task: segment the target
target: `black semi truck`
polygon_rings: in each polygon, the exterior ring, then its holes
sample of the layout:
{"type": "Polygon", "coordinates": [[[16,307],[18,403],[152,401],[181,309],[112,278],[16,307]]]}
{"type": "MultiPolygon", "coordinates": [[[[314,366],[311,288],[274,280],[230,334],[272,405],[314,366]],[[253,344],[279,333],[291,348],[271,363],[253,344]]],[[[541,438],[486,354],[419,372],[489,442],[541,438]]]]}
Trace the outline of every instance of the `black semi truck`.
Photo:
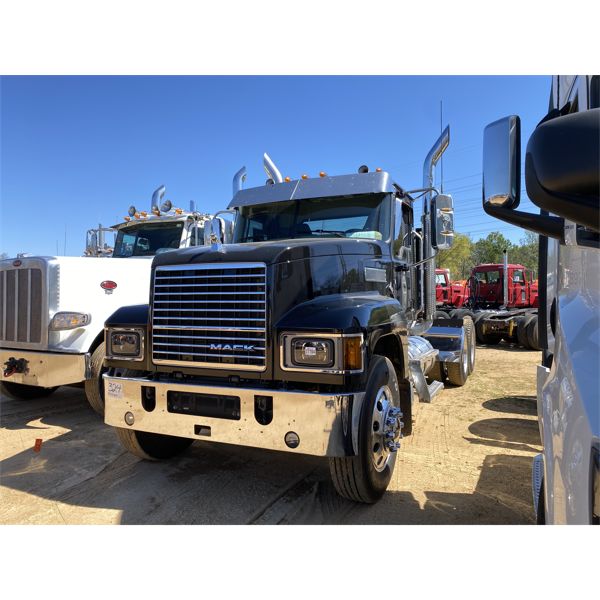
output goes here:
{"type": "Polygon", "coordinates": [[[444,381],[463,386],[475,363],[474,327],[470,318],[435,321],[435,250],[450,247],[453,233],[453,200],[432,188],[435,165],[450,142],[448,127],[436,142],[425,161],[423,189],[405,191],[386,172],[361,166],[356,174],[285,180],[269,157],[265,154],[266,185],[244,190],[245,168],[234,176],[234,196],[228,208],[234,219],[217,215],[205,229],[208,245],[158,254],[153,262],[149,305],[122,307],[106,323],[105,423],[114,427],[125,448],[144,459],[165,459],[184,451],[195,439],[328,457],[335,490],[348,499],[371,504],[381,497],[390,482],[401,437],[412,432],[414,398],[428,403],[444,386],[444,381]],[[424,198],[420,224],[414,213],[418,198],[424,198]]]}

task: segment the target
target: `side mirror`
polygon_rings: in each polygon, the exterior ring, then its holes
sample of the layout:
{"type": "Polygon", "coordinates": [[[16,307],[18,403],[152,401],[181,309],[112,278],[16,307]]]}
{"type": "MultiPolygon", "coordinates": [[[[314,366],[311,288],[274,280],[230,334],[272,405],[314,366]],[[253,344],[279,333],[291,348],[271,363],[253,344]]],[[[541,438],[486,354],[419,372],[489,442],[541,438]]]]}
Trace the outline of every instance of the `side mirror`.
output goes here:
{"type": "Polygon", "coordinates": [[[520,198],[520,118],[513,115],[494,122],[487,126],[484,131],[483,156],[483,205],[489,204],[510,209],[518,208],[520,198]]]}
{"type": "Polygon", "coordinates": [[[454,225],[453,221],[454,217],[453,204],[453,200],[451,196],[443,194],[439,194],[431,199],[431,206],[430,210],[431,220],[432,246],[438,250],[448,250],[452,245],[454,233],[454,225]]]}
{"type": "Polygon", "coordinates": [[[483,175],[482,202],[484,211],[491,216],[516,226],[521,227],[542,235],[564,240],[564,219],[550,215],[536,214],[516,210],[519,204],[520,198],[520,122],[519,116],[510,116],[494,122],[487,126],[484,131],[483,158],[483,175]]]}

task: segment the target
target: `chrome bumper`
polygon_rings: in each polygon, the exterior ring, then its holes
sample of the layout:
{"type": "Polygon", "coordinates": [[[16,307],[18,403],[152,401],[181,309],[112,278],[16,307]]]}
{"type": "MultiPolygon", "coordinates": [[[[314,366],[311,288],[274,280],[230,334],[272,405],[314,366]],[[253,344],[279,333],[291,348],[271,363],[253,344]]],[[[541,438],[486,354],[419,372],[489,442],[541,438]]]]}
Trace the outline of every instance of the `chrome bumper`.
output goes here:
{"type": "Polygon", "coordinates": [[[289,391],[210,386],[171,382],[155,382],[150,380],[111,376],[104,374],[105,401],[105,423],[111,426],[167,435],[246,446],[320,456],[342,456],[354,454],[357,443],[357,434],[360,411],[364,394],[346,394],[334,395],[289,391]],[[169,412],[167,406],[167,395],[171,390],[199,394],[234,396],[240,399],[239,420],[182,414],[169,412]],[[273,397],[273,419],[268,425],[261,425],[255,418],[255,395],[273,397]],[[147,411],[142,404],[142,386],[155,388],[155,401],[154,409],[147,411]],[[283,440],[288,432],[296,432],[301,443],[295,448],[289,448],[283,440]],[[127,412],[132,413],[134,419],[131,427],[124,421],[127,412]]]}
{"type": "Polygon", "coordinates": [[[27,350],[0,348],[0,381],[5,381],[41,387],[52,387],[77,383],[84,381],[89,373],[89,354],[73,354],[31,351],[27,350]],[[4,363],[12,357],[19,359],[25,359],[27,363],[26,373],[15,373],[7,377],[4,376],[4,363]]]}

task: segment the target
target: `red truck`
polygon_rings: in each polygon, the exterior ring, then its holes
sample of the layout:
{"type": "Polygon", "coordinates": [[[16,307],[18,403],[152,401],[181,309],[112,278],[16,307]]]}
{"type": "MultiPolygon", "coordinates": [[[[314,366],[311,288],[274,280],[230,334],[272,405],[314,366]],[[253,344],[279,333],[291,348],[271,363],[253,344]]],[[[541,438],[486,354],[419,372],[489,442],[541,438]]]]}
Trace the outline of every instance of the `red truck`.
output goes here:
{"type": "Polygon", "coordinates": [[[447,269],[436,269],[436,288],[437,318],[457,318],[469,315],[473,318],[478,341],[483,344],[497,344],[502,339],[513,342],[517,342],[527,348],[539,349],[537,328],[538,282],[533,279],[531,271],[519,264],[509,264],[505,253],[503,263],[476,265],[467,281],[451,281],[447,269]]]}

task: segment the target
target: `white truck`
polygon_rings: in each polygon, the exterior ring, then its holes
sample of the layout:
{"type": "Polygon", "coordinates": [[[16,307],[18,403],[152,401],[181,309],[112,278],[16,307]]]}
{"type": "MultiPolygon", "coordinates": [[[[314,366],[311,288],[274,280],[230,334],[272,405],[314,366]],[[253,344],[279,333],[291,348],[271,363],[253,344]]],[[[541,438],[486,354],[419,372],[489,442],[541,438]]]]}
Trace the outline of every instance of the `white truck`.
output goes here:
{"type": "Polygon", "coordinates": [[[520,122],[516,115],[489,124],[484,134],[483,207],[488,214],[540,234],[539,285],[539,341],[543,351],[537,374],[537,406],[543,450],[533,461],[533,498],[538,523],[565,524],[598,524],[600,519],[600,148],[600,76],[554,76],[548,113],[540,122],[529,139],[525,156],[525,178],[528,197],[541,209],[539,215],[518,211],[520,175],[520,122]]]}
{"type": "Polygon", "coordinates": [[[32,399],[49,395],[61,385],[84,384],[88,402],[98,413],[103,414],[104,406],[101,378],[105,353],[104,336],[104,320],[121,306],[148,302],[151,260],[156,254],[170,250],[204,244],[204,225],[212,216],[196,212],[191,205],[189,211],[173,207],[169,199],[162,202],[166,188],[162,185],[154,192],[150,209],[142,212],[131,206],[123,222],[112,227],[117,234],[113,250],[104,241],[105,227],[88,231],[85,255],[80,257],[22,255],[0,261],[0,394],[19,399],[32,399]]]}

